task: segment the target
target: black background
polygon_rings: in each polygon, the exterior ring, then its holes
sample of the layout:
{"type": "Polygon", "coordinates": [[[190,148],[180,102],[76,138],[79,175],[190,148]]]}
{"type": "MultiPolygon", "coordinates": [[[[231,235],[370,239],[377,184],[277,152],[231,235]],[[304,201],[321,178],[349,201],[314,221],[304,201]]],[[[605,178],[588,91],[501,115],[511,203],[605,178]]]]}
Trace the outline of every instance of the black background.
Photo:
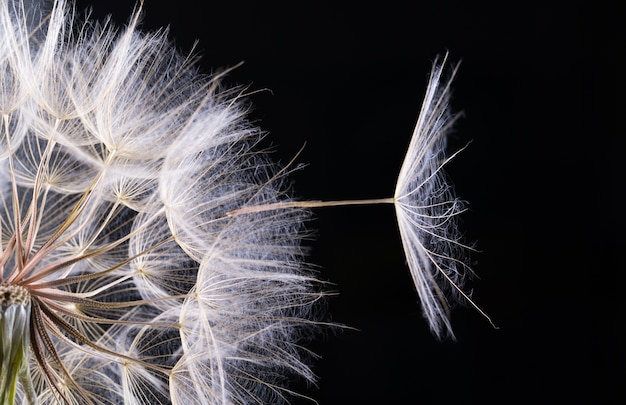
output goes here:
{"type": "MultiPolygon", "coordinates": [[[[614,26],[617,13],[576,0],[560,5],[548,2],[488,3],[441,1],[348,3],[325,1],[284,3],[145,0],[142,27],[148,31],[169,25],[171,37],[183,52],[190,52],[195,40],[205,73],[246,62],[228,76],[225,83],[262,91],[252,95],[252,119],[269,132],[267,141],[276,148],[275,158],[286,163],[304,147],[297,160],[309,166],[293,175],[293,188],[300,199],[340,199],[390,197],[393,191],[395,178],[412,131],[434,56],[449,51],[451,61],[463,60],[454,87],[453,110],[465,112],[450,139],[451,152],[472,141],[447,169],[460,196],[471,203],[461,225],[468,241],[477,241],[481,252],[473,256],[480,280],[473,281],[474,297],[501,329],[495,330],[476,311],[461,308],[452,313],[457,342],[437,342],[427,329],[405,264],[391,206],[318,209],[309,227],[316,229],[318,239],[311,243],[311,261],[321,267],[321,277],[335,283],[340,294],[328,302],[332,319],[359,329],[328,334],[311,345],[321,357],[314,366],[320,381],[316,387],[297,387],[323,404],[363,403],[470,404],[503,403],[619,403],[617,387],[624,381],[624,334],[617,329],[623,322],[623,305],[616,300],[625,269],[617,254],[623,246],[623,221],[616,196],[623,185],[620,169],[624,142],[611,127],[617,120],[614,55],[624,52],[624,43],[616,35],[602,39],[591,31],[594,25],[614,26]]],[[[132,10],[132,1],[78,1],[79,10],[91,4],[96,18],[112,13],[114,20],[124,24],[132,10]]]]}

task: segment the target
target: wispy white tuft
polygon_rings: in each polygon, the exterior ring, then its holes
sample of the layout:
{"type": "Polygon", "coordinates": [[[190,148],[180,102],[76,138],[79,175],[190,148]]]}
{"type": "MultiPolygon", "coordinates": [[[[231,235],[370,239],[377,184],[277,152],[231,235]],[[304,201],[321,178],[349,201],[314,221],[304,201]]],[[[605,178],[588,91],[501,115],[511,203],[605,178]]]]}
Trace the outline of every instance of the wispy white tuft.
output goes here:
{"type": "Polygon", "coordinates": [[[468,254],[472,247],[463,243],[457,225],[457,217],[465,210],[463,201],[457,198],[443,171],[444,167],[454,156],[446,156],[447,136],[456,118],[449,110],[450,86],[458,65],[446,80],[442,80],[445,64],[445,57],[442,61],[436,59],[432,70],[419,116],[396,185],[394,197],[397,218],[402,241],[409,268],[422,304],[423,313],[436,337],[454,336],[450,320],[450,309],[457,300],[467,301],[486,317],[485,313],[478,308],[463,289],[464,281],[474,273],[467,264],[468,254]]]}

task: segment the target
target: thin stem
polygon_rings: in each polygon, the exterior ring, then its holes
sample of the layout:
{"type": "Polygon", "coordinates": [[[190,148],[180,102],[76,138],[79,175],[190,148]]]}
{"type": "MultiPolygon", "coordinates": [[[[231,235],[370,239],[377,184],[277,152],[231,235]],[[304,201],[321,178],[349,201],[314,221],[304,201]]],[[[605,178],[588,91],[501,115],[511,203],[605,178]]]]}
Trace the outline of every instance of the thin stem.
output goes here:
{"type": "Polygon", "coordinates": [[[227,212],[227,216],[232,217],[244,214],[256,213],[273,210],[296,208],[315,208],[341,206],[366,205],[383,204],[395,204],[395,198],[382,198],[380,199],[348,200],[330,201],[290,201],[256,205],[243,207],[232,211],[227,212]]]}
{"type": "Polygon", "coordinates": [[[9,169],[11,180],[12,204],[14,220],[14,225],[16,234],[15,243],[15,266],[18,270],[18,272],[22,269],[25,259],[23,253],[22,240],[21,233],[22,229],[21,212],[21,208],[17,190],[17,185],[14,166],[11,141],[9,131],[10,122],[9,121],[9,114],[3,114],[3,122],[5,129],[5,134],[7,149],[9,152],[8,159],[9,169]]]}
{"type": "MultiPolygon", "coordinates": [[[[58,129],[60,122],[61,121],[57,118],[54,125],[53,131],[44,151],[41,155],[40,163],[38,166],[32,193],[31,205],[28,210],[30,218],[26,241],[25,257],[29,256],[33,247],[40,223],[38,216],[37,202],[41,191],[41,186],[44,174],[44,168],[48,167],[54,147],[56,146],[56,142],[54,139],[54,134],[58,129]]],[[[45,207],[45,199],[41,202],[41,207],[45,207]]],[[[40,151],[39,143],[36,148],[40,151]]]]}

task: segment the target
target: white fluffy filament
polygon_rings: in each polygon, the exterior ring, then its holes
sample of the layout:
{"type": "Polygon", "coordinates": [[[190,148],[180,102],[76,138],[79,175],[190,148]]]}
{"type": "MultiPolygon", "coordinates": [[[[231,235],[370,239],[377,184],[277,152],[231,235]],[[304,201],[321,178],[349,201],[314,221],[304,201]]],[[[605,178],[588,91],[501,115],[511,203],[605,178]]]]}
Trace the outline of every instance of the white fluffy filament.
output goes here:
{"type": "Polygon", "coordinates": [[[491,322],[488,317],[470,298],[462,288],[465,279],[473,273],[465,261],[467,252],[471,247],[461,242],[461,236],[457,226],[457,216],[464,211],[464,203],[455,196],[452,188],[446,180],[443,168],[455,156],[445,157],[446,137],[456,118],[449,111],[450,86],[458,65],[454,69],[448,80],[441,82],[446,58],[441,62],[435,60],[419,116],[397,181],[394,196],[398,225],[409,268],[422,304],[423,312],[433,332],[439,337],[447,335],[454,337],[450,321],[450,297],[459,297],[469,303],[491,322]]]}

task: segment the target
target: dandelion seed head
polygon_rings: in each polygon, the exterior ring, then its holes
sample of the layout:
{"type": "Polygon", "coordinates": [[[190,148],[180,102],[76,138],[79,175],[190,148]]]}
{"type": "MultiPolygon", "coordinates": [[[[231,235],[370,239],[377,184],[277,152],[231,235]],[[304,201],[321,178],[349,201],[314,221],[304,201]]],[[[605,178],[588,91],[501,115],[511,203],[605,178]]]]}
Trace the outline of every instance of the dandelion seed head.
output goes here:
{"type": "Polygon", "coordinates": [[[302,330],[312,328],[311,311],[323,294],[313,273],[304,263],[300,244],[308,211],[299,209],[232,218],[226,214],[245,205],[289,201],[283,183],[284,173],[256,146],[264,134],[247,122],[240,89],[223,90],[218,77],[198,74],[192,59],[177,52],[167,39],[167,32],[143,33],[137,29],[138,13],[121,29],[106,22],[80,21],[65,0],[54,1],[50,14],[41,20],[19,0],[0,2],[0,149],[0,295],[3,305],[2,322],[20,322],[22,328],[0,333],[25,350],[23,355],[2,354],[1,362],[12,370],[10,379],[2,379],[2,403],[152,404],[282,402],[292,394],[286,388],[290,375],[315,380],[299,342],[302,330]],[[29,313],[11,309],[19,302],[29,313]]]}

